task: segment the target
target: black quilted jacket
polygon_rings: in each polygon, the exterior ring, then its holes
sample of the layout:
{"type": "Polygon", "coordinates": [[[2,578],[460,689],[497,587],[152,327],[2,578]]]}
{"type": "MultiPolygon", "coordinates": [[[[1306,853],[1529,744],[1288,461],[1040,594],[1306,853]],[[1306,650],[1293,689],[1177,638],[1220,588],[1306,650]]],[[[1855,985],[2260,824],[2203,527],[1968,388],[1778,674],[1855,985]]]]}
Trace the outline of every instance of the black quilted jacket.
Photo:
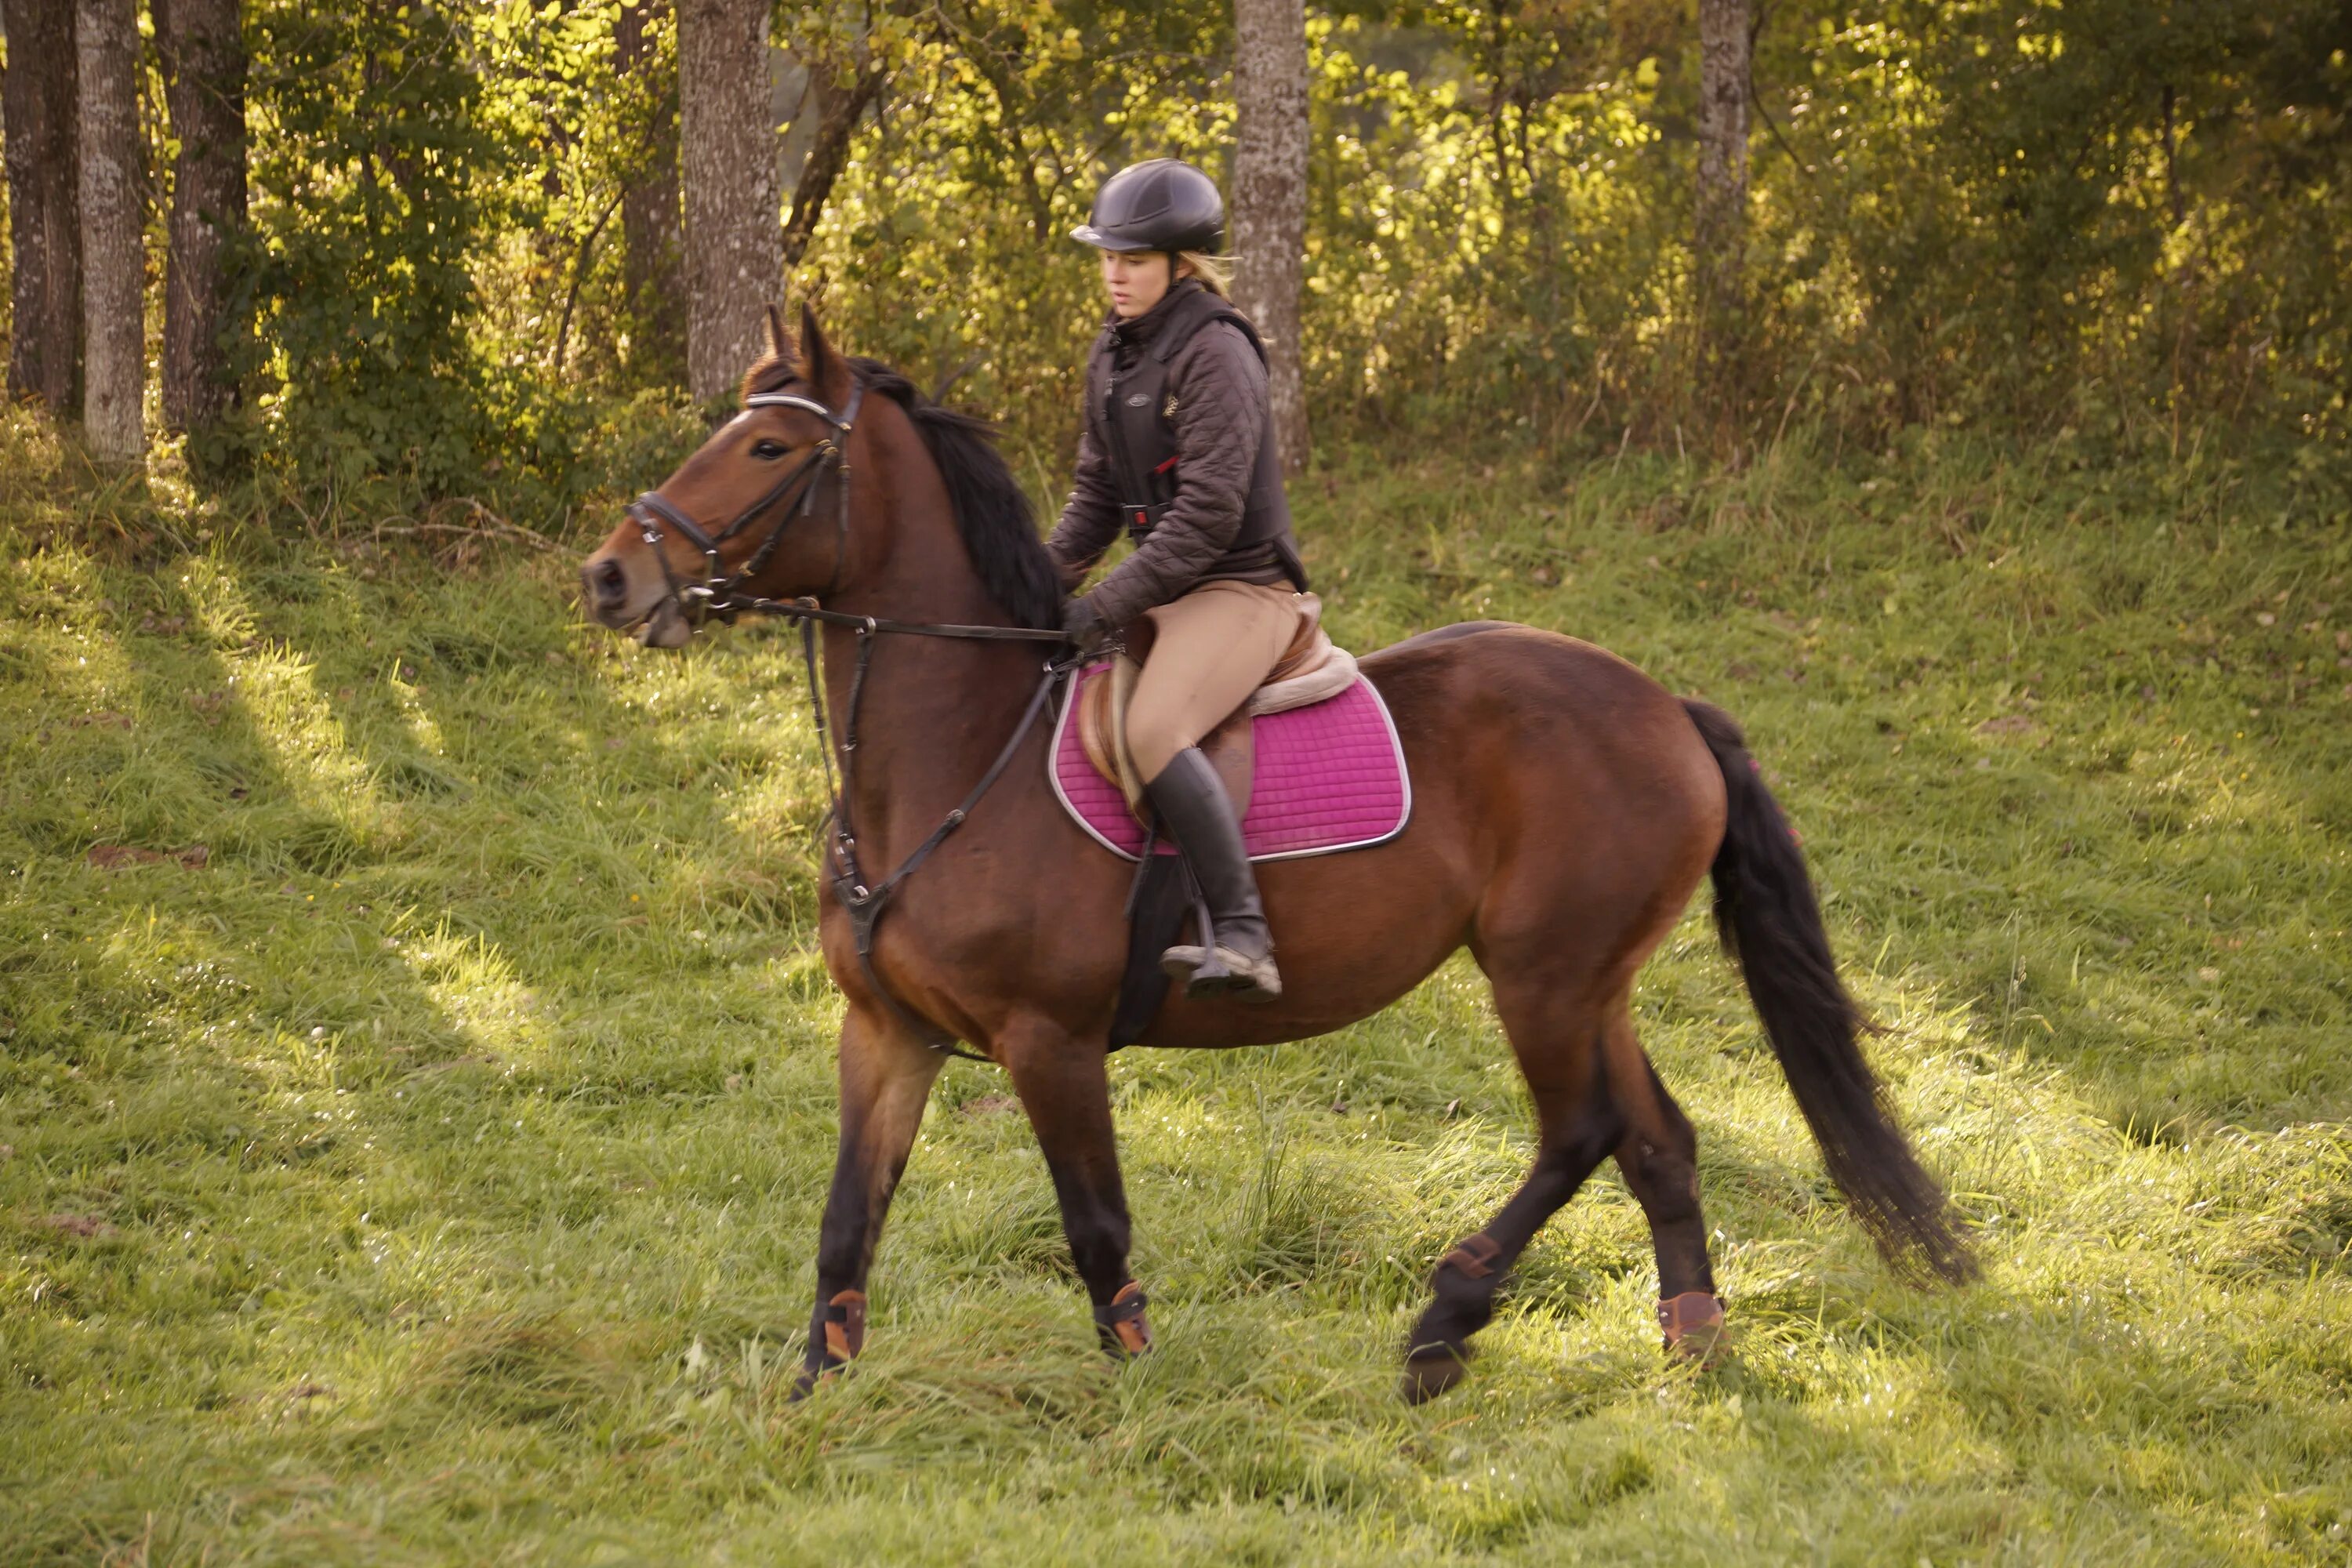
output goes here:
{"type": "MultiPolygon", "coordinates": [[[[1243,331],[1224,321],[1212,321],[1199,331],[1169,363],[1168,387],[1176,403],[1172,421],[1181,459],[1175,500],[1133,553],[1091,591],[1088,598],[1107,626],[1121,626],[1211,580],[1231,578],[1272,584],[1288,581],[1271,546],[1230,547],[1241,526],[1268,404],[1265,369],[1243,331]]],[[[1087,422],[1082,430],[1074,486],[1047,544],[1067,587],[1074,588],[1118,537],[1122,527],[1117,471],[1087,422]]],[[[1148,348],[1175,300],[1201,285],[1186,279],[1148,313],[1129,322],[1112,319],[1095,343],[1088,379],[1099,356],[1111,353],[1122,372],[1148,348]]]]}

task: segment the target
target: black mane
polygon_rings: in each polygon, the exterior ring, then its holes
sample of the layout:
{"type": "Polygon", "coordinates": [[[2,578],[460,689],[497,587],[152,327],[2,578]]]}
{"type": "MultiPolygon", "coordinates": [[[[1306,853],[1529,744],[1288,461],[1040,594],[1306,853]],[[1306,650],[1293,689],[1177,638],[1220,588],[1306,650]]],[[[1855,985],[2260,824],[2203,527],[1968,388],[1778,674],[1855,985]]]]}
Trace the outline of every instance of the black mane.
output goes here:
{"type": "MultiPolygon", "coordinates": [[[[852,357],[848,363],[868,392],[889,397],[902,407],[920,434],[948,490],[961,536],[985,593],[1020,626],[1052,629],[1060,626],[1064,598],[1057,571],[1037,533],[1032,504],[994,445],[992,428],[986,421],[928,400],[904,374],[877,360],[852,357]]],[[[798,377],[794,362],[772,356],[754,366],[746,382],[746,393],[778,391],[798,377]]]]}

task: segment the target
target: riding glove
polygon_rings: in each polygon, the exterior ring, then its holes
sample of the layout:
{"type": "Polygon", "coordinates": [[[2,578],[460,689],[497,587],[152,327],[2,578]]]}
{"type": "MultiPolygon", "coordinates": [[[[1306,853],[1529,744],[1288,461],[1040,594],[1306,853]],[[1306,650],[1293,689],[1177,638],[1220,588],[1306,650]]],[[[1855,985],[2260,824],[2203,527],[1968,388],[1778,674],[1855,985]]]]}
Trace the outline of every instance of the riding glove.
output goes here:
{"type": "Polygon", "coordinates": [[[1065,608],[1063,628],[1070,643],[1083,655],[1090,655],[1098,650],[1110,635],[1110,628],[1104,624],[1089,595],[1069,600],[1065,608]]]}

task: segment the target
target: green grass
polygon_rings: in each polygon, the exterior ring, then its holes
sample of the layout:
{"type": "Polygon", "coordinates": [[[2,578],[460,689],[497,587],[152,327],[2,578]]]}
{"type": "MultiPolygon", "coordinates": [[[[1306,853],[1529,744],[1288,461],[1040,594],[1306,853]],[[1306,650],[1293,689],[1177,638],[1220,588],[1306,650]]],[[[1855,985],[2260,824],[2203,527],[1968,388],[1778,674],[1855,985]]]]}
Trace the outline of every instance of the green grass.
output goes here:
{"type": "Polygon", "coordinates": [[[1475,970],[1459,959],[1390,1013],[1328,1039],[1231,1055],[1121,1055],[1112,1073],[1157,1353],[1116,1375],[1098,1360],[1033,1142],[992,1068],[948,1068],[877,1265],[869,1359],[844,1384],[789,1407],[833,1143],[835,996],[812,951],[811,833],[824,804],[788,640],[772,629],[721,636],[684,658],[647,654],[572,624],[568,559],[505,546],[439,562],[407,540],[272,542],[165,491],[149,504],[76,489],[23,426],[0,433],[0,1563],[1548,1562],[2284,1562],[2352,1561],[2352,1059],[2344,928],[2352,923],[2352,547],[2322,500],[2254,465],[2138,467],[1945,442],[1827,468],[1786,455],[1737,475],[1659,459],[1386,469],[1370,451],[1301,487],[1299,513],[1342,641],[1365,649],[1422,626],[1491,614],[1583,634],[1739,715],[1807,842],[1850,978],[1888,1028],[1871,1049],[1979,1239],[1988,1278],[1966,1290],[1914,1290],[1887,1275],[1834,1199],[1738,986],[1695,909],[1639,992],[1647,1046],[1693,1116],[1738,1355],[1710,1377],[1667,1366],[1655,1349],[1645,1226],[1609,1171],[1538,1239],[1462,1390],[1423,1410],[1393,1398],[1397,1355],[1433,1257],[1495,1207],[1528,1160],[1529,1118],[1475,970]],[[94,847],[205,854],[100,869],[94,847]]]}

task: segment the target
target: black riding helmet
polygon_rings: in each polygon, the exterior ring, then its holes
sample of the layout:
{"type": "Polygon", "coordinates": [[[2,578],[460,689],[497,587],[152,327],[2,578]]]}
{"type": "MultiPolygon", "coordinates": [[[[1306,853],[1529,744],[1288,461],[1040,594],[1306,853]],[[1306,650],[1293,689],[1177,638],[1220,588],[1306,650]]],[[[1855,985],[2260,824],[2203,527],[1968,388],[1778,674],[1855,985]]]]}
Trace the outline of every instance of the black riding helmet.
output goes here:
{"type": "Polygon", "coordinates": [[[1181,161],[1162,158],[1134,164],[1111,176],[1099,190],[1092,208],[1091,221],[1073,230],[1071,238],[1110,251],[1217,251],[1223,238],[1223,207],[1218,189],[1206,174],[1181,161]]]}

